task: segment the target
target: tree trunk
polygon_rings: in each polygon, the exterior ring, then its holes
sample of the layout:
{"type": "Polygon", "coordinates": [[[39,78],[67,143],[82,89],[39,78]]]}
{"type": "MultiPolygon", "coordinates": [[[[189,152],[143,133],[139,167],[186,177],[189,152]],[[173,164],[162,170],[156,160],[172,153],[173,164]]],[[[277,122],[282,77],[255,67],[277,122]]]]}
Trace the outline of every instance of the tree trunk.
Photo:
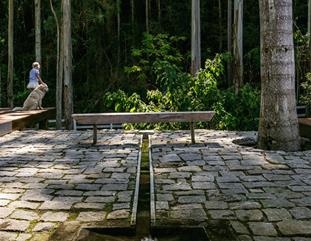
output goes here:
{"type": "Polygon", "coordinates": [[[311,0],[309,0],[308,3],[308,26],[309,42],[309,70],[311,73],[311,0]]]}
{"type": "Polygon", "coordinates": [[[71,5],[70,0],[62,0],[63,20],[63,46],[64,80],[64,113],[65,125],[66,129],[72,129],[73,125],[71,116],[73,112],[73,106],[72,73],[72,52],[71,29],[71,5]]]}
{"type": "Polygon", "coordinates": [[[56,24],[57,40],[57,52],[56,57],[57,55],[56,66],[56,128],[61,130],[62,126],[62,102],[63,98],[62,94],[63,86],[63,58],[59,57],[64,55],[60,55],[60,28],[58,18],[54,9],[53,6],[52,0],[50,0],[50,7],[54,17],[56,24]]]}
{"type": "Polygon", "coordinates": [[[296,110],[295,87],[295,66],[293,36],[292,0],[259,0],[260,11],[261,41],[261,104],[258,137],[258,148],[267,149],[291,151],[296,151],[300,149],[300,140],[298,128],[298,120],[296,110]]]}
{"type": "Polygon", "coordinates": [[[117,64],[118,68],[120,64],[120,43],[121,45],[120,40],[120,28],[121,24],[120,15],[120,8],[121,0],[117,0],[116,2],[117,6],[117,36],[118,40],[117,57],[117,64]]]}
{"type": "MultiPolygon", "coordinates": [[[[227,25],[227,49],[228,53],[232,56],[232,0],[228,0],[227,25]]],[[[228,86],[230,86],[232,82],[232,64],[231,57],[228,61],[227,70],[227,82],[228,86]]]]}
{"type": "Polygon", "coordinates": [[[233,80],[236,94],[237,93],[238,93],[243,83],[243,0],[234,0],[234,15],[233,36],[233,80]]]}
{"type": "Polygon", "coordinates": [[[201,40],[200,19],[200,0],[192,0],[192,4],[191,31],[191,72],[193,76],[196,76],[201,66],[201,40]]]}
{"type": "Polygon", "coordinates": [[[158,16],[158,21],[160,25],[161,23],[161,0],[157,0],[157,4],[158,16]]]}
{"type": "Polygon", "coordinates": [[[0,107],[2,107],[2,72],[0,67],[0,107]]]}
{"type": "Polygon", "coordinates": [[[35,50],[36,62],[37,60],[40,64],[41,62],[41,0],[35,0],[35,50]]]}
{"type": "Polygon", "coordinates": [[[8,66],[7,85],[7,103],[10,108],[13,108],[14,105],[13,100],[13,78],[14,64],[13,66],[14,60],[13,40],[14,36],[14,27],[13,23],[14,19],[14,5],[13,0],[9,0],[8,11],[9,18],[8,21],[8,66]]]}
{"type": "Polygon", "coordinates": [[[134,0],[131,0],[131,20],[132,28],[134,28],[133,25],[134,27],[135,16],[134,12],[135,14],[135,7],[134,0]]]}
{"type": "Polygon", "coordinates": [[[146,4],[145,9],[145,14],[146,20],[145,18],[146,24],[146,32],[149,33],[149,0],[145,0],[145,6],[146,4]]]}
{"type": "Polygon", "coordinates": [[[308,0],[308,26],[307,24],[308,28],[308,33],[310,36],[311,32],[311,0],[308,0]]]}
{"type": "Polygon", "coordinates": [[[223,39],[222,30],[222,9],[221,0],[218,0],[218,22],[219,32],[218,30],[219,34],[219,52],[222,52],[222,43],[223,39]]]}

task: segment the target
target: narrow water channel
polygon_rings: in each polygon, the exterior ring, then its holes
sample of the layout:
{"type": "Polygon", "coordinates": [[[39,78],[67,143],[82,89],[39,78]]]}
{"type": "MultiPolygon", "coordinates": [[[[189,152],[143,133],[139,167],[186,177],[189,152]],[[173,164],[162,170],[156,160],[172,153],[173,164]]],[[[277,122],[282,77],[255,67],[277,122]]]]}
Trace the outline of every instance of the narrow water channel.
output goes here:
{"type": "Polygon", "coordinates": [[[200,227],[177,227],[179,226],[171,227],[151,227],[151,223],[150,206],[151,202],[150,193],[150,173],[149,142],[148,136],[142,140],[141,151],[140,176],[138,200],[136,222],[136,226],[135,230],[124,229],[120,228],[116,229],[113,228],[109,229],[106,228],[93,230],[94,231],[89,230],[88,235],[81,239],[78,238],[76,241],[187,241],[191,240],[200,241],[208,241],[207,235],[204,229],[200,227]]]}
{"type": "Polygon", "coordinates": [[[141,149],[141,162],[140,183],[138,201],[137,217],[136,222],[136,236],[140,238],[141,239],[147,237],[149,237],[150,233],[150,182],[149,159],[149,143],[148,138],[144,138],[143,141],[141,149]]]}

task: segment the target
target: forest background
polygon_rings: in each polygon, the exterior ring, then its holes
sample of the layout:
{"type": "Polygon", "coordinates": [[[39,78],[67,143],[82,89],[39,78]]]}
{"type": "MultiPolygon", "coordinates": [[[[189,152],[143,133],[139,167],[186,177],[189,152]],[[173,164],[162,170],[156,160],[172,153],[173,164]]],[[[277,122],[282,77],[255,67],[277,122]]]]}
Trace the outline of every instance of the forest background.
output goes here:
{"type": "MultiPolygon", "coordinates": [[[[216,110],[216,115],[209,127],[218,129],[257,130],[260,104],[260,45],[259,8],[257,0],[244,1],[243,38],[243,56],[244,70],[243,75],[244,85],[237,94],[232,85],[232,80],[228,78],[227,67],[232,58],[227,51],[227,0],[201,0],[201,42],[202,68],[196,79],[190,74],[191,56],[191,0],[176,1],[172,0],[151,0],[146,12],[145,1],[139,0],[71,0],[72,24],[73,86],[74,112],[137,111],[169,111],[216,110]]],[[[28,93],[26,89],[31,64],[35,59],[35,9],[33,0],[14,0],[14,105],[21,106],[28,93]]],[[[308,16],[308,0],[294,0],[294,31],[296,63],[296,91],[299,104],[310,105],[311,76],[306,73],[310,72],[307,28],[308,16]]],[[[50,90],[44,101],[45,106],[55,106],[56,70],[56,26],[48,0],[42,0],[41,6],[42,30],[42,76],[49,86],[50,90]]],[[[0,1],[0,8],[0,71],[0,107],[6,106],[7,44],[8,1],[0,1]]],[[[56,12],[60,15],[60,1],[53,1],[56,12]]],[[[178,124],[169,127],[183,127],[178,124]]]]}

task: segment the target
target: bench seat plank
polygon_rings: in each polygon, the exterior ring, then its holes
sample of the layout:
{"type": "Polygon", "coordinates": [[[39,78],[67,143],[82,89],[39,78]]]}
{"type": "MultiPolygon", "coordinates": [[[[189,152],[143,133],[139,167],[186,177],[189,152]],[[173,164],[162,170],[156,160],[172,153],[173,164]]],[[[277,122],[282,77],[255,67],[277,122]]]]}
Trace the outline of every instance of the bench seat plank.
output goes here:
{"type": "Polygon", "coordinates": [[[199,111],[197,112],[137,112],[131,113],[125,112],[117,113],[100,113],[78,114],[73,114],[72,116],[74,120],[78,123],[83,124],[93,124],[97,125],[99,124],[122,123],[146,123],[169,122],[191,122],[206,121],[210,121],[214,115],[214,111],[199,111]]]}
{"type": "Polygon", "coordinates": [[[1,131],[3,134],[8,133],[14,130],[21,130],[25,128],[29,127],[37,123],[38,123],[42,126],[46,124],[47,119],[55,118],[55,109],[54,107],[51,107],[40,110],[20,111],[1,112],[0,116],[0,121],[1,131]]]}
{"type": "Polygon", "coordinates": [[[97,125],[105,124],[126,123],[147,123],[170,122],[190,122],[191,138],[191,142],[195,144],[194,122],[203,121],[210,121],[216,112],[210,111],[195,111],[193,112],[133,112],[103,113],[96,113],[76,114],[72,114],[72,118],[74,119],[74,125],[76,130],[76,123],[83,124],[93,125],[93,144],[97,144],[97,125]]]}

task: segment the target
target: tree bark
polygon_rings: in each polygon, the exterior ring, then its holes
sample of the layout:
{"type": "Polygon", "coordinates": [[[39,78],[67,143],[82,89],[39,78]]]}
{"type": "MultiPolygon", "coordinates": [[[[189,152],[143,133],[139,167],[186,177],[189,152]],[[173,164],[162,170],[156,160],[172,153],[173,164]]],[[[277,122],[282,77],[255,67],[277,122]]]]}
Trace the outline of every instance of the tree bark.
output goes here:
{"type": "Polygon", "coordinates": [[[191,72],[193,76],[196,76],[201,66],[201,40],[200,19],[200,0],[192,0],[192,8],[191,33],[191,72]]]}
{"type": "Polygon", "coordinates": [[[261,104],[258,137],[258,144],[259,148],[266,149],[292,151],[296,151],[300,149],[300,141],[298,125],[298,120],[296,110],[295,87],[295,60],[294,55],[293,32],[292,5],[292,0],[259,0],[260,11],[261,45],[261,104]]]}
{"type": "Polygon", "coordinates": [[[146,4],[145,9],[145,14],[146,20],[145,18],[146,24],[146,32],[149,33],[149,0],[145,0],[145,6],[146,4]]]}
{"type": "Polygon", "coordinates": [[[71,116],[73,112],[73,101],[72,78],[72,51],[71,28],[71,0],[62,0],[63,20],[63,50],[64,72],[64,113],[65,125],[66,129],[72,129],[73,125],[71,116]]]}
{"type": "Polygon", "coordinates": [[[308,0],[308,26],[307,24],[308,28],[308,33],[310,36],[311,32],[311,0],[308,0]]]}
{"type": "Polygon", "coordinates": [[[309,70],[311,73],[311,0],[309,0],[308,3],[308,26],[309,42],[309,70]]]}
{"type": "Polygon", "coordinates": [[[233,35],[233,80],[236,94],[237,93],[238,93],[243,83],[243,0],[234,0],[234,14],[233,35]]]}
{"type": "Polygon", "coordinates": [[[117,0],[116,2],[117,6],[117,36],[118,40],[117,57],[117,65],[119,68],[120,62],[120,34],[121,21],[120,16],[120,8],[121,0],[117,0]]]}
{"type": "MultiPolygon", "coordinates": [[[[227,50],[230,55],[230,58],[232,55],[232,0],[228,0],[227,25],[227,50]]],[[[232,82],[232,63],[231,58],[228,60],[227,71],[227,82],[228,86],[230,86],[232,82]]]]}
{"type": "Polygon", "coordinates": [[[41,0],[35,0],[35,51],[36,61],[40,63],[41,63],[41,0]]]}
{"type": "Polygon", "coordinates": [[[133,29],[135,18],[135,13],[134,15],[135,11],[135,7],[134,0],[131,0],[131,21],[132,27],[133,29]]]}
{"type": "Polygon", "coordinates": [[[218,22],[219,32],[218,30],[219,34],[219,52],[222,52],[222,43],[223,39],[222,30],[222,9],[221,0],[218,0],[218,22]]]}
{"type": "Polygon", "coordinates": [[[2,107],[2,72],[0,67],[0,107],[2,107]]]}
{"type": "Polygon", "coordinates": [[[56,66],[56,129],[61,129],[62,127],[62,103],[63,97],[62,93],[63,89],[63,58],[60,57],[61,52],[60,49],[60,27],[57,15],[54,9],[53,5],[52,0],[50,0],[50,7],[55,20],[56,25],[57,39],[57,52],[56,57],[57,55],[56,66]]]}
{"type": "Polygon", "coordinates": [[[161,23],[161,0],[157,0],[157,4],[158,16],[158,21],[160,25],[161,23]]]}
{"type": "Polygon", "coordinates": [[[13,100],[13,84],[14,64],[14,52],[13,48],[14,30],[14,22],[13,24],[14,18],[14,5],[13,0],[9,0],[8,11],[9,18],[8,21],[8,66],[7,85],[7,103],[10,108],[13,108],[14,105],[13,100]]]}

